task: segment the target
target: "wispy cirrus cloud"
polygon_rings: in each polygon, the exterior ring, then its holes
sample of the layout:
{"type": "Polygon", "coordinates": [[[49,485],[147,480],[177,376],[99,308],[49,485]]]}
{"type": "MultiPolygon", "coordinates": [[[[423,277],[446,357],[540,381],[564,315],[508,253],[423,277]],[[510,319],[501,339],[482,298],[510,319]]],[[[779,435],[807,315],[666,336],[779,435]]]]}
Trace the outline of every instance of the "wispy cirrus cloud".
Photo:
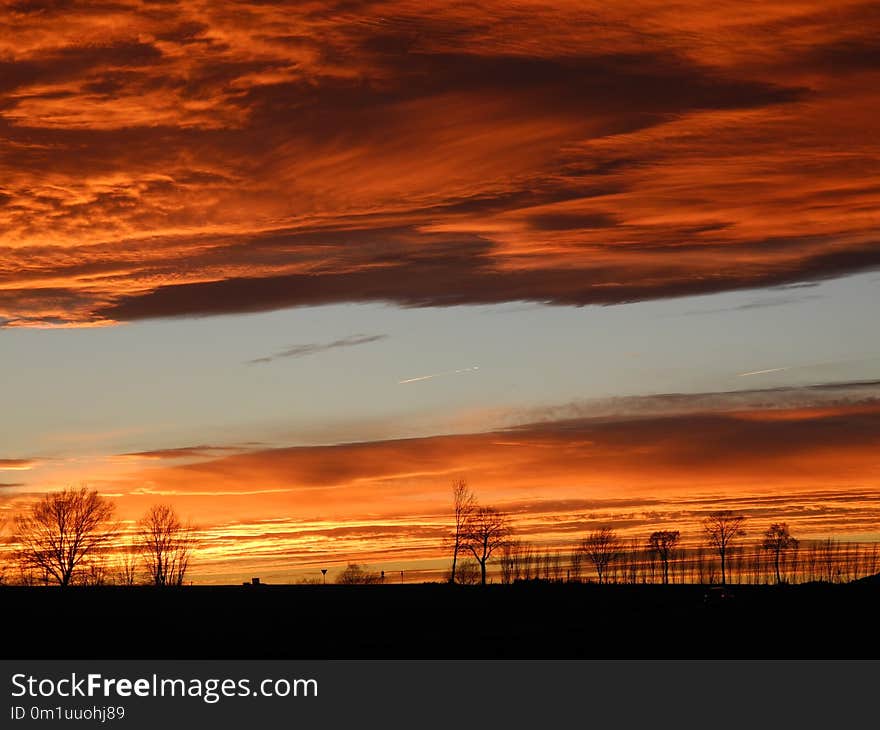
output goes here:
{"type": "Polygon", "coordinates": [[[187,446],[127,453],[118,455],[119,459],[159,459],[163,460],[201,458],[215,457],[230,452],[245,450],[243,447],[227,446],[197,445],[199,446],[187,446]]]}
{"type": "Polygon", "coordinates": [[[795,492],[838,484],[842,496],[850,485],[869,486],[878,474],[874,450],[880,443],[880,387],[876,382],[751,391],[742,393],[672,394],[578,404],[547,412],[542,419],[537,411],[519,414],[534,419],[485,432],[321,446],[257,449],[167,468],[146,469],[134,480],[183,498],[225,489],[271,491],[265,498],[276,506],[294,500],[305,510],[319,509],[325,514],[354,516],[374,509],[377,492],[388,502],[413,500],[414,511],[445,500],[449,479],[465,475],[492,501],[514,502],[530,493],[535,499],[629,499],[634,496],[662,499],[675,492],[681,500],[700,499],[714,489],[736,499],[738,490],[753,491],[768,483],[795,492]],[[704,490],[690,489],[697,478],[704,490]]]}
{"type": "Polygon", "coordinates": [[[748,312],[753,310],[800,304],[806,301],[813,301],[822,299],[822,295],[804,295],[800,296],[787,296],[771,298],[762,298],[734,306],[721,308],[690,310],[684,314],[690,315],[715,314],[729,312],[748,312]]]}
{"type": "Polygon", "coordinates": [[[293,345],[271,355],[249,360],[246,364],[257,364],[268,363],[280,359],[304,357],[340,348],[346,348],[380,341],[387,338],[386,334],[367,335],[357,334],[324,343],[308,343],[293,345]]]}
{"type": "Polygon", "coordinates": [[[880,402],[880,380],[861,380],[830,382],[799,386],[781,386],[696,393],[661,393],[645,395],[579,400],[565,403],[508,411],[504,418],[510,426],[517,427],[522,424],[531,424],[574,421],[584,419],[602,419],[621,420],[670,416],[675,417],[704,413],[757,412],[768,413],[853,406],[880,402]]]}
{"type": "Polygon", "coordinates": [[[0,460],[0,471],[23,471],[32,469],[38,464],[38,460],[29,458],[5,458],[0,460]]]}

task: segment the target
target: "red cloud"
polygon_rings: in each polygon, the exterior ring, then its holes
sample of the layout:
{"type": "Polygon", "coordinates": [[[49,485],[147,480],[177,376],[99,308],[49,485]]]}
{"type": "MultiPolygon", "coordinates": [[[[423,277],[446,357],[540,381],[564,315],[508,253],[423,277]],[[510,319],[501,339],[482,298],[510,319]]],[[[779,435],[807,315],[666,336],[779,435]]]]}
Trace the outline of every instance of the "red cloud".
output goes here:
{"type": "Polygon", "coordinates": [[[876,12],[862,3],[779,2],[752,8],[748,23],[697,0],[673,13],[653,3],[606,4],[599,12],[552,2],[524,10],[497,1],[470,8],[433,7],[393,0],[363,11],[386,21],[366,24],[356,10],[340,15],[333,6],[253,3],[163,6],[161,13],[140,3],[7,5],[0,18],[0,125],[2,132],[0,210],[0,322],[10,326],[95,325],[140,318],[250,311],[340,301],[387,301],[422,307],[528,299],[564,304],[610,303],[837,276],[879,265],[876,211],[880,203],[873,123],[877,103],[876,12]]]}

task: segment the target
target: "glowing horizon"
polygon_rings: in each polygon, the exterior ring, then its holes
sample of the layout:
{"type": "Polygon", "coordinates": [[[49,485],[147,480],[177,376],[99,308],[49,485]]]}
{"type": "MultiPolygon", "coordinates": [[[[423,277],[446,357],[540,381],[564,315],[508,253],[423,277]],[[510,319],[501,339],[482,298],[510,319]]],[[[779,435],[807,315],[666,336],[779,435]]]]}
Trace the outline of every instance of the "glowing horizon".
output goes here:
{"type": "Polygon", "coordinates": [[[874,9],[858,1],[699,3],[489,2],[477,7],[390,0],[343,8],[333,3],[183,2],[156,8],[131,0],[106,4],[20,0],[0,10],[0,347],[0,391],[8,414],[0,431],[0,518],[46,491],[84,482],[113,498],[126,525],[160,500],[200,527],[203,543],[193,579],[245,579],[253,570],[285,581],[329,561],[423,570],[438,566],[452,479],[466,477],[482,502],[509,511],[520,536],[542,545],[568,545],[593,526],[613,525],[629,537],[668,525],[694,539],[700,515],[711,505],[741,509],[755,526],[785,519],[800,538],[880,539],[875,499],[880,475],[880,352],[873,319],[878,290],[880,195],[874,115],[880,100],[874,9]]]}

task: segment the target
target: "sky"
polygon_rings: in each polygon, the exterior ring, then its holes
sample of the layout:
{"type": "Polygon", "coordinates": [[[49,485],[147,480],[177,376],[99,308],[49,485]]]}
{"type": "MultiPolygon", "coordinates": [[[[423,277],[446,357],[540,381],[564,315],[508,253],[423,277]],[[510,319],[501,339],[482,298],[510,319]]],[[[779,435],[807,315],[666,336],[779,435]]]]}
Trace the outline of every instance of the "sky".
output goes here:
{"type": "Polygon", "coordinates": [[[0,12],[0,396],[0,512],[12,514],[42,492],[85,483],[112,498],[129,526],[154,502],[167,502],[199,527],[200,549],[192,574],[199,581],[294,580],[353,561],[412,573],[441,567],[452,480],[466,478],[482,502],[507,511],[520,538],[562,549],[600,525],[637,537],[667,526],[696,541],[704,513],[725,506],[747,514],[753,538],[772,521],[786,520],[799,537],[880,538],[880,345],[876,336],[880,147],[875,119],[880,99],[879,11],[875,3],[772,2],[480,3],[350,2],[37,2],[6,2],[0,12]]]}

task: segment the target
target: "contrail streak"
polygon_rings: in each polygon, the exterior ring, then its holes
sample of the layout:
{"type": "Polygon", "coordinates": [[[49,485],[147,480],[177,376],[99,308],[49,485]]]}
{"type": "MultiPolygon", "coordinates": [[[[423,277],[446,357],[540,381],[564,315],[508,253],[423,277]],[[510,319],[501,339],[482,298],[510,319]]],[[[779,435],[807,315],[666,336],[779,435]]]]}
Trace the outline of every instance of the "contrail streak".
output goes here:
{"type": "Polygon", "coordinates": [[[404,384],[418,382],[448,375],[463,373],[478,370],[480,366],[473,366],[471,367],[448,371],[411,378],[398,381],[398,384],[404,384]]]}
{"type": "Polygon", "coordinates": [[[796,366],[786,366],[782,367],[760,370],[747,372],[738,374],[738,377],[743,377],[762,374],[784,371],[791,369],[796,366]]]}
{"type": "Polygon", "coordinates": [[[738,374],[737,377],[743,377],[785,371],[795,369],[806,369],[826,366],[850,364],[856,363],[871,362],[880,359],[876,356],[864,357],[840,360],[833,360],[810,363],[798,365],[788,366],[752,371],[738,374]]]}

